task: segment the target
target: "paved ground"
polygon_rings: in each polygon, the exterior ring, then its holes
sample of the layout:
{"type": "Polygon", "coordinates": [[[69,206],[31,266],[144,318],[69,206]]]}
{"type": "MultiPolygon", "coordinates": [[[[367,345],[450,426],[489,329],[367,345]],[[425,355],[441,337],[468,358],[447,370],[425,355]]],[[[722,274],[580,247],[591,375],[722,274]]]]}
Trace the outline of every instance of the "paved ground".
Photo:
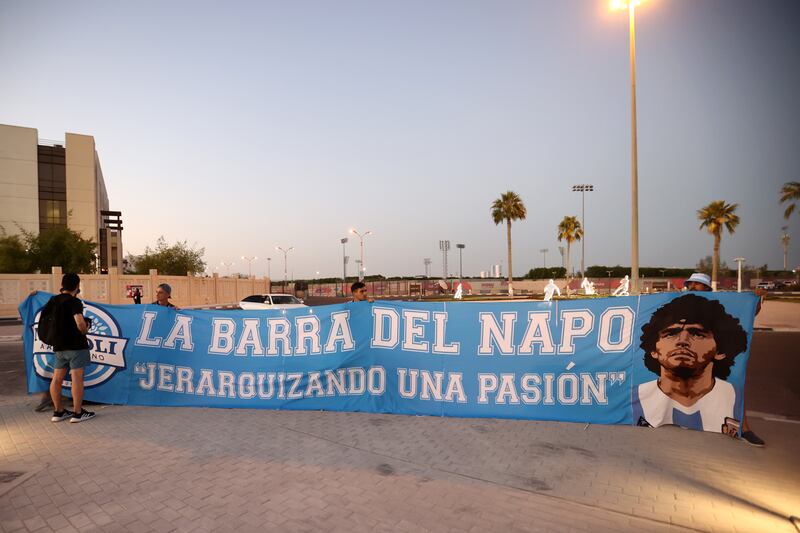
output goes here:
{"type": "Polygon", "coordinates": [[[755,323],[756,327],[770,328],[775,330],[792,331],[800,331],[800,303],[796,302],[773,300],[766,300],[763,305],[761,312],[757,315],[755,323]]]}
{"type": "MultiPolygon", "coordinates": [[[[762,450],[721,435],[681,430],[501,420],[459,419],[345,413],[98,406],[98,418],[85,424],[49,423],[49,415],[32,412],[35,399],[23,393],[20,343],[0,343],[0,530],[5,531],[311,531],[468,531],[796,531],[787,517],[800,514],[800,465],[796,452],[800,422],[752,417],[751,424],[770,443],[762,450]]],[[[767,361],[795,361],[799,334],[757,333],[753,345],[754,358],[766,361],[750,369],[769,383],[786,369],[767,361]]],[[[798,413],[799,396],[789,389],[787,412],[798,413]]],[[[748,402],[762,399],[748,389],[748,402]]]]}

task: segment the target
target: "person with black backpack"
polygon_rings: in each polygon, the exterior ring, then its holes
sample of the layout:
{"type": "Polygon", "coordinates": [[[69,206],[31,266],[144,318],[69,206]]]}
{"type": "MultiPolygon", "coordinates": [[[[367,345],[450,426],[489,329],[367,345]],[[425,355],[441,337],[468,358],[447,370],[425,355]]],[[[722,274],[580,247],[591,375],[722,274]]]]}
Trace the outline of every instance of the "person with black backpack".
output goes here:
{"type": "Polygon", "coordinates": [[[55,408],[51,421],[56,422],[70,418],[70,423],[78,423],[93,418],[95,414],[82,408],[85,368],[90,362],[87,335],[91,320],[83,316],[83,302],[76,297],[80,291],[80,277],[74,273],[66,273],[62,279],[62,286],[59,294],[52,297],[43,310],[40,319],[39,334],[43,341],[51,344],[55,353],[54,373],[50,387],[50,394],[55,408]],[[73,412],[62,407],[61,393],[63,382],[69,369],[72,385],[73,412]]]}

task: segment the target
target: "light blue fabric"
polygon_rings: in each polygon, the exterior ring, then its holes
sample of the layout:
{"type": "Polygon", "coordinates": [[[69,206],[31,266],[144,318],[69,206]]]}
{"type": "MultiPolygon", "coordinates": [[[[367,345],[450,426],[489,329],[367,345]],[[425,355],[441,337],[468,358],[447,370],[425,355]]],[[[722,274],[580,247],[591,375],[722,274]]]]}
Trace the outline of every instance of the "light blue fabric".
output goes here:
{"type": "MultiPolygon", "coordinates": [[[[284,310],[181,310],[149,305],[109,305],[85,302],[87,316],[93,319],[89,335],[92,363],[86,368],[86,400],[139,405],[194,406],[351,411],[473,417],[489,417],[573,421],[610,424],[636,424],[634,392],[639,384],[657,377],[645,367],[640,341],[641,328],[657,308],[682,294],[668,293],[648,296],[577,300],[478,303],[462,302],[417,303],[378,301],[284,310]]],[[[21,305],[29,393],[47,389],[55,357],[35,336],[36,315],[51,295],[39,292],[21,305]]],[[[737,392],[735,413],[741,417],[746,363],[757,298],[748,293],[703,293],[703,297],[719,300],[728,312],[739,319],[748,336],[748,351],[739,355],[728,379],[737,392]]]]}

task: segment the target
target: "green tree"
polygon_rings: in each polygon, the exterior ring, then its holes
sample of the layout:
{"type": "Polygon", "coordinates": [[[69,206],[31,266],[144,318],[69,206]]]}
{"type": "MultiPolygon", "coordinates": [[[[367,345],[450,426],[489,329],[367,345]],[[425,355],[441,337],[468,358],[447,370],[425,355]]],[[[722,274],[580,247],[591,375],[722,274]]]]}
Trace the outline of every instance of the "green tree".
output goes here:
{"type": "Polygon", "coordinates": [[[160,273],[166,275],[185,275],[189,272],[200,273],[205,270],[206,264],[203,259],[205,248],[190,247],[186,241],[178,242],[170,246],[162,235],[157,241],[155,248],[146,247],[142,255],[129,255],[128,259],[131,271],[136,274],[146,274],[152,269],[156,269],[160,273]]]}
{"type": "Polygon", "coordinates": [[[530,270],[525,277],[527,279],[549,279],[551,278],[556,279],[564,277],[566,270],[562,267],[556,267],[548,268],[542,267],[538,267],[530,270]]]}
{"type": "Polygon", "coordinates": [[[527,211],[521,198],[514,191],[507,191],[492,203],[491,208],[491,213],[492,219],[497,226],[505,221],[507,226],[507,244],[508,266],[508,295],[513,298],[512,250],[512,238],[511,233],[513,220],[524,220],[527,215],[527,211]]]}
{"type": "Polygon", "coordinates": [[[566,259],[567,272],[571,278],[572,272],[570,260],[570,250],[573,242],[581,240],[583,236],[583,230],[579,220],[574,216],[565,216],[558,226],[557,237],[559,241],[565,240],[567,244],[566,259]]]}
{"type": "Polygon", "coordinates": [[[23,237],[28,249],[32,269],[47,272],[51,270],[53,266],[60,266],[64,272],[91,273],[95,271],[95,256],[97,245],[95,241],[83,238],[81,234],[67,227],[52,227],[35,234],[29,231],[23,231],[23,237]]]}
{"type": "Polygon", "coordinates": [[[716,290],[719,265],[719,253],[722,234],[725,229],[732,235],[740,222],[739,216],[735,214],[738,204],[728,204],[721,200],[719,201],[714,201],[697,211],[698,218],[701,222],[700,229],[705,229],[712,235],[714,239],[711,276],[712,280],[712,290],[716,290]]]}
{"type": "Polygon", "coordinates": [[[781,189],[780,203],[784,204],[788,204],[784,212],[784,218],[788,220],[796,208],[797,204],[800,199],[800,182],[786,182],[781,189]]]}
{"type": "Polygon", "coordinates": [[[4,229],[0,228],[2,232],[2,236],[0,236],[0,273],[30,273],[34,271],[32,267],[29,255],[25,243],[20,236],[16,235],[7,236],[4,229]]]}

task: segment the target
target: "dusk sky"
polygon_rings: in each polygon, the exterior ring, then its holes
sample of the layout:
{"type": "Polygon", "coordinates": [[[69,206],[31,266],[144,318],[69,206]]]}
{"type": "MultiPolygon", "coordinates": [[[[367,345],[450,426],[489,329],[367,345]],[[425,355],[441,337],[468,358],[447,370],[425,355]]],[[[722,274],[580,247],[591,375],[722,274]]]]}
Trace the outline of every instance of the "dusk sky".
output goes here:
{"type": "MultiPolygon", "coordinates": [[[[282,278],[282,259],[274,245],[295,246],[289,257],[290,276],[340,276],[342,251],[339,241],[350,227],[375,232],[365,240],[367,274],[412,275],[424,273],[423,258],[431,257],[433,274],[441,274],[440,239],[451,239],[450,272],[457,272],[456,242],[465,242],[464,274],[473,276],[506,258],[505,228],[492,223],[489,204],[505,190],[517,191],[528,208],[528,218],[513,225],[515,275],[542,264],[541,248],[549,248],[548,266],[559,264],[556,226],[564,215],[580,215],[580,194],[571,192],[572,184],[592,183],[596,191],[586,195],[586,264],[630,264],[630,91],[627,13],[610,11],[608,0],[492,1],[98,2],[38,2],[1,0],[0,5],[0,123],[37,128],[41,138],[59,140],[68,132],[94,135],[112,206],[123,213],[125,252],[140,253],[160,236],[205,247],[209,270],[223,261],[236,261],[233,271],[248,272],[239,256],[259,255],[253,273],[264,275],[271,256],[273,278],[282,278]]],[[[782,267],[780,186],[800,179],[800,1],[646,0],[637,10],[637,41],[641,266],[691,266],[712,251],[712,236],[698,229],[697,209],[716,199],[739,204],[740,225],[734,236],[723,236],[721,258],[732,266],[734,256],[775,268],[782,267]]],[[[791,236],[790,267],[800,266],[800,215],[788,222],[791,236]]],[[[354,275],[358,244],[352,237],[347,249],[354,275]]],[[[580,265],[580,245],[573,248],[573,265],[580,265]]]]}

